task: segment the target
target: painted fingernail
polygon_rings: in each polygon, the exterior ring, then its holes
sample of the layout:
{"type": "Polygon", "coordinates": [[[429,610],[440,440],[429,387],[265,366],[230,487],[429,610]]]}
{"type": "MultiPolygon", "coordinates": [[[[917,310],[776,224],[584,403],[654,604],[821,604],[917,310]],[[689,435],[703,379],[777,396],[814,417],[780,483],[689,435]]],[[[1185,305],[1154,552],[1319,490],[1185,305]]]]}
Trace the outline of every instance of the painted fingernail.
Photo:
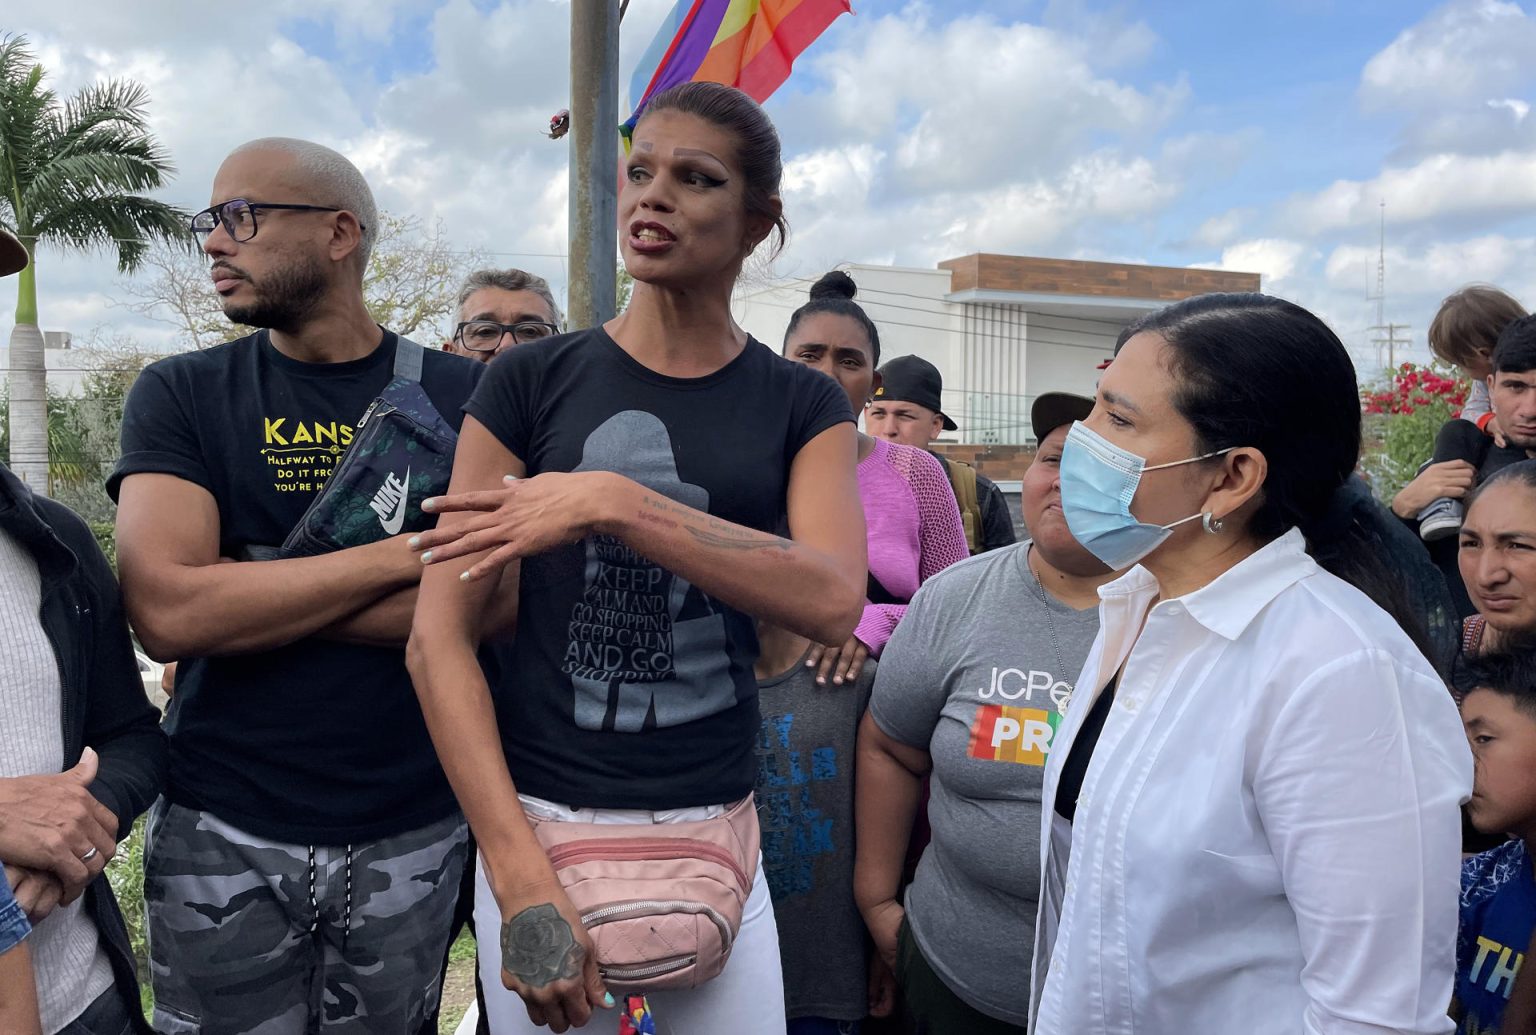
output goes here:
{"type": "Polygon", "coordinates": [[[423,511],[430,511],[434,510],[437,502],[435,498],[428,498],[422,501],[421,507],[423,511]]]}
{"type": "Polygon", "coordinates": [[[615,1004],[615,1000],[611,993],[605,992],[603,1001],[606,1007],[613,1007],[615,1004]]]}
{"type": "Polygon", "coordinates": [[[412,549],[418,549],[421,544],[420,536],[412,536],[408,541],[408,546],[412,549]]]}
{"type": "Polygon", "coordinates": [[[518,480],[516,476],[510,475],[506,475],[503,479],[504,482],[510,483],[514,482],[518,480]]]}
{"type": "Polygon", "coordinates": [[[430,550],[421,554],[420,558],[421,564],[430,564],[433,554],[430,550]]]}
{"type": "Polygon", "coordinates": [[[471,572],[466,570],[460,574],[459,578],[461,582],[467,583],[471,581],[471,572]]]}

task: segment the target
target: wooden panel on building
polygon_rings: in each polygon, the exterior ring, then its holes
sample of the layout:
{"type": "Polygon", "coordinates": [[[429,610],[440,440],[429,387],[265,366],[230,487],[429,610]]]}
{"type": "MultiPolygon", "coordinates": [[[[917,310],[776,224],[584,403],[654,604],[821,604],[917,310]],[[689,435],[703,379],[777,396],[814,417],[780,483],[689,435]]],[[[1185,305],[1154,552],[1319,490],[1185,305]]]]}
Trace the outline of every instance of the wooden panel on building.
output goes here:
{"type": "Polygon", "coordinates": [[[1260,275],[1251,273],[986,254],[982,253],[940,262],[939,267],[952,270],[951,291],[983,290],[1055,295],[1175,301],[1209,292],[1252,292],[1260,290],[1260,275]]]}

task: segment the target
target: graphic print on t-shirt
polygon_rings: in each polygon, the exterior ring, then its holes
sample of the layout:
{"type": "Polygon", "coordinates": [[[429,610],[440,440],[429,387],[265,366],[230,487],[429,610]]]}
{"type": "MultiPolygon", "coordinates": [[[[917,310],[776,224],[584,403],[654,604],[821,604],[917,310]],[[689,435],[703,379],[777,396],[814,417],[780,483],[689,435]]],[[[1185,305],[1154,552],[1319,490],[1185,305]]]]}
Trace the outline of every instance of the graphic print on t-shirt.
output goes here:
{"type": "Polygon", "coordinates": [[[765,873],[775,900],[815,891],[813,867],[818,858],[832,854],[836,849],[833,818],[824,814],[813,798],[812,784],[838,781],[839,771],[836,747],[810,747],[807,753],[792,747],[793,712],[765,720],[759,736],[759,768],[756,790],[765,873]]]}
{"type": "Polygon", "coordinates": [[[1053,707],[1049,710],[1011,705],[983,704],[978,706],[971,728],[968,753],[971,758],[1043,766],[1057,727],[1071,697],[1072,689],[1070,682],[1057,679],[1048,671],[994,667],[987,684],[978,689],[980,700],[1034,701],[1037,693],[1048,696],[1053,707]]]}
{"type": "Polygon", "coordinates": [[[329,478],[340,455],[352,441],[354,430],[352,425],[333,420],[308,420],[286,416],[278,417],[263,416],[261,456],[273,475],[273,490],[284,493],[310,493],[318,491],[329,478]]]}
{"type": "MultiPolygon", "coordinates": [[[[683,724],[725,711],[736,704],[735,684],[729,673],[724,619],[704,593],[610,535],[593,535],[586,540],[585,592],[571,612],[563,671],[573,678],[575,723],[582,729],[628,732],[683,724]]],[[[634,410],[617,413],[592,432],[584,444],[582,460],[575,471],[615,471],[678,503],[706,512],[710,496],[703,487],[681,482],[667,427],[653,414],[634,410]]]]}
{"type": "Polygon", "coordinates": [[[978,706],[967,753],[973,758],[1043,766],[1052,740],[1060,722],[1060,713],[1038,709],[991,705],[978,706]]]}

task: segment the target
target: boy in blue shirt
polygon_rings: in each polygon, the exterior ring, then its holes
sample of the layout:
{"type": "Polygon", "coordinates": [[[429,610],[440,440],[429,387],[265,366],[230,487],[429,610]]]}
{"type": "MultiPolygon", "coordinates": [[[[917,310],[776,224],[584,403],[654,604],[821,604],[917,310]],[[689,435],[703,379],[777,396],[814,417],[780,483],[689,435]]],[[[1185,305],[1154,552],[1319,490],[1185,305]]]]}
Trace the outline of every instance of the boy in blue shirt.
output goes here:
{"type": "Polygon", "coordinates": [[[1474,792],[1468,808],[1472,823],[1480,832],[1509,834],[1512,840],[1463,861],[1456,979],[1452,1009],[1460,1035],[1482,1035],[1529,1030],[1505,1011],[1536,927],[1536,881],[1533,877],[1529,841],[1536,833],[1536,653],[1523,652],[1480,657],[1474,664],[1461,712],[1476,762],[1474,792]]]}

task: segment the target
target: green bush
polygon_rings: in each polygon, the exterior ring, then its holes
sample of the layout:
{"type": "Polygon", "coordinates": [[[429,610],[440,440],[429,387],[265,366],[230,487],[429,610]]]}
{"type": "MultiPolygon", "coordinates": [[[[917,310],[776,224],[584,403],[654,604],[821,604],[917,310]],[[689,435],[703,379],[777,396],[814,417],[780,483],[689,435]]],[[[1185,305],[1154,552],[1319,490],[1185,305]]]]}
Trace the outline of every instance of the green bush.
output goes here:
{"type": "Polygon", "coordinates": [[[115,526],[112,522],[102,521],[90,521],[89,526],[98,544],[115,573],[117,569],[117,563],[115,537],[115,526]]]}
{"type": "Polygon", "coordinates": [[[1443,423],[1458,417],[1470,386],[1457,372],[1407,363],[1387,375],[1386,381],[1362,391],[1362,405],[1366,423],[1367,444],[1360,465],[1379,499],[1390,501],[1400,489],[1415,477],[1419,466],[1432,456],[1435,437],[1443,423]]]}
{"type": "Polygon", "coordinates": [[[126,925],[140,983],[142,1004],[147,1017],[152,1009],[153,1001],[149,970],[144,901],[144,871],[143,860],[145,817],[141,816],[135,823],[128,838],[122,842],[107,869],[108,878],[126,925]]]}

